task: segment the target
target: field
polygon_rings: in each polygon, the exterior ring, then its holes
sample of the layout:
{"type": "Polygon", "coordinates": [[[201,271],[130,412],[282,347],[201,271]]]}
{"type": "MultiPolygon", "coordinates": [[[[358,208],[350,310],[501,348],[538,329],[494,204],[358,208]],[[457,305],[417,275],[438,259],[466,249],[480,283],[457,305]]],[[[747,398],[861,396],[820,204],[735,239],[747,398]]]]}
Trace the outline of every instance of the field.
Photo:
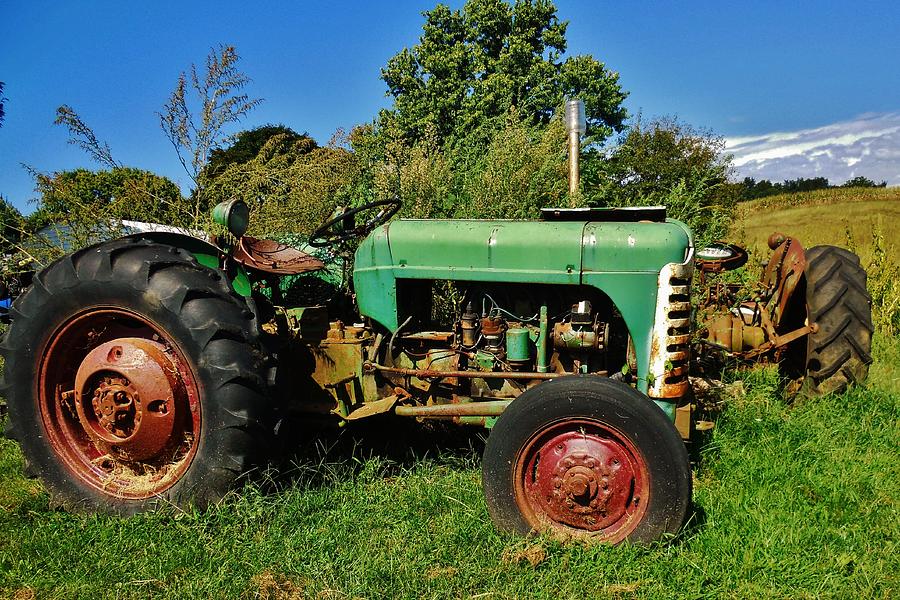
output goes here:
{"type": "MultiPolygon", "coordinates": [[[[21,456],[15,443],[0,439],[0,597],[25,598],[458,598],[894,598],[900,590],[900,339],[878,336],[868,385],[841,396],[785,403],[774,368],[761,368],[734,374],[713,432],[693,444],[695,507],[691,521],[677,539],[651,547],[564,546],[547,539],[520,540],[496,533],[490,524],[479,486],[479,435],[452,436],[406,428],[384,434],[390,423],[372,423],[366,443],[355,440],[352,432],[307,442],[289,465],[203,514],[168,509],[127,519],[76,515],[52,510],[39,484],[23,477],[21,456]]],[[[877,220],[882,213],[885,239],[898,243],[890,213],[900,203],[898,190],[879,190],[871,197],[849,200],[847,191],[830,203],[824,193],[786,199],[797,210],[820,216],[820,227],[787,231],[813,243],[844,241],[842,221],[849,203],[876,203],[859,214],[877,220]]],[[[770,225],[785,222],[769,205],[743,220],[745,234],[768,236],[770,225]]]]}
{"type": "Polygon", "coordinates": [[[766,240],[772,232],[779,231],[797,238],[807,247],[825,243],[847,246],[847,230],[857,246],[857,251],[865,263],[871,258],[872,231],[880,231],[886,242],[885,249],[892,257],[900,256],[900,188],[847,189],[837,188],[804,193],[784,194],[738,204],[738,219],[732,232],[733,240],[746,244],[748,249],[766,250],[766,240]]]}

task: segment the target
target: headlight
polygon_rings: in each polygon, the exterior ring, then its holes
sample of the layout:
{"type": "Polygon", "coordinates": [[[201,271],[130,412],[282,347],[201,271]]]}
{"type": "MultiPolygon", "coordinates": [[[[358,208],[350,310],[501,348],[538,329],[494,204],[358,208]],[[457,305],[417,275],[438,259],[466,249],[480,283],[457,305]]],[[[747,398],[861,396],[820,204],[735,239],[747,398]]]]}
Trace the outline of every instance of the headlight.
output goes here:
{"type": "Polygon", "coordinates": [[[249,223],[249,208],[243,200],[234,199],[217,204],[213,210],[213,220],[214,222],[227,228],[230,233],[239,238],[246,233],[249,223]]]}

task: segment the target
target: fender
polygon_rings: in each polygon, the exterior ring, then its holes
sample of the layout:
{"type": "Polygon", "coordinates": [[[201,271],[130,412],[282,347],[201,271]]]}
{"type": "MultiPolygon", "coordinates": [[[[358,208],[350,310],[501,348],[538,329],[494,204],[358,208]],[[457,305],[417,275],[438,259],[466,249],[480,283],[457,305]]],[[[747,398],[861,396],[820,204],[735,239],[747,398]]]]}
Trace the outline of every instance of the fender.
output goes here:
{"type": "Polygon", "coordinates": [[[252,290],[249,278],[242,266],[230,259],[230,253],[206,240],[186,234],[171,232],[147,232],[129,235],[124,238],[145,239],[157,243],[164,244],[180,248],[189,251],[201,265],[214,269],[220,269],[224,270],[234,291],[244,297],[250,297],[252,290]]]}

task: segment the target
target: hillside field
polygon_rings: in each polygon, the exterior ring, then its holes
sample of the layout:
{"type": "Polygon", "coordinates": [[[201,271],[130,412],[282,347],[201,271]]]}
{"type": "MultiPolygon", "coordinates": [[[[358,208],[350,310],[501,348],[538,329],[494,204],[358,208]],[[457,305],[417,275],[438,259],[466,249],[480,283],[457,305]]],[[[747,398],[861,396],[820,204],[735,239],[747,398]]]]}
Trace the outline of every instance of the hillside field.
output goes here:
{"type": "MultiPolygon", "coordinates": [[[[768,367],[734,373],[713,432],[693,442],[695,507],[690,521],[678,538],[652,547],[565,546],[547,539],[520,540],[497,533],[490,523],[480,488],[480,435],[434,435],[380,420],[369,426],[376,442],[360,442],[351,432],[303,441],[300,453],[280,470],[203,513],[168,508],[130,518],[77,515],[53,510],[39,483],[24,478],[22,457],[15,443],[0,438],[0,598],[437,598],[709,598],[896,598],[900,591],[900,339],[880,336],[876,340],[868,384],[840,396],[785,403],[776,369],[768,367]]],[[[773,228],[798,237],[807,247],[821,242],[844,245],[846,217],[864,256],[876,222],[896,257],[900,190],[836,190],[776,197],[741,205],[737,230],[761,247],[773,228]]]]}
{"type": "Polygon", "coordinates": [[[864,263],[871,259],[872,237],[873,231],[880,231],[885,241],[885,249],[891,257],[900,257],[900,187],[887,188],[838,188],[791,194],[784,194],[738,204],[737,217],[731,239],[762,256],[767,253],[766,241],[771,232],[778,231],[797,238],[807,248],[821,243],[846,246],[848,230],[864,263]]]}

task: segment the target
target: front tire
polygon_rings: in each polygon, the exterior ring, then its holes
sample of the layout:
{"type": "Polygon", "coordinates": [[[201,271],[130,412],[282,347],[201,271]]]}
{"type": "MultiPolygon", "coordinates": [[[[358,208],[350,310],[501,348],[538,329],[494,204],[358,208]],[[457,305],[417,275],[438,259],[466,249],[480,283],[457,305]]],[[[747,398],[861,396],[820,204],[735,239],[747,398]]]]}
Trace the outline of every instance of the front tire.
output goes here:
{"type": "Polygon", "coordinates": [[[564,538],[577,538],[615,544],[625,540],[646,544],[678,531],[684,522],[691,500],[691,475],[687,451],[672,422],[649,398],[620,382],[593,376],[562,377],[529,389],[510,404],[490,433],[484,454],[482,479],[489,513],[499,529],[523,535],[538,531],[564,538]]]}
{"type": "Polygon", "coordinates": [[[27,474],[42,479],[54,504],[73,510],[131,514],[161,503],[204,506],[219,499],[265,457],[261,452],[266,433],[267,408],[255,318],[221,272],[200,265],[188,251],[135,238],[126,238],[87,248],[59,260],[36,276],[31,287],[17,299],[12,310],[13,319],[1,349],[6,358],[5,385],[9,416],[6,434],[19,442],[26,460],[27,474]]]}

